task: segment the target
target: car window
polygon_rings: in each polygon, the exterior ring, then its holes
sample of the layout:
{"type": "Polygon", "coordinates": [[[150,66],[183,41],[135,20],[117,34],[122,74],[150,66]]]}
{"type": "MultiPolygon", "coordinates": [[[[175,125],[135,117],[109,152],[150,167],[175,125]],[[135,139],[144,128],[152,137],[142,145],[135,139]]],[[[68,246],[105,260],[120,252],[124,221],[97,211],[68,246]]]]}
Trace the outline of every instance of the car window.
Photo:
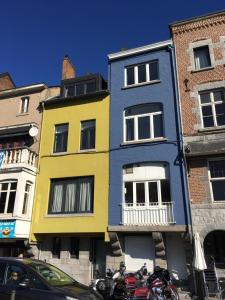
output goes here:
{"type": "Polygon", "coordinates": [[[6,267],[6,263],[0,262],[0,284],[1,286],[4,282],[4,279],[6,267]]]}
{"type": "Polygon", "coordinates": [[[54,286],[59,286],[72,284],[76,281],[73,279],[68,275],[59,269],[49,264],[45,263],[33,262],[29,262],[29,266],[43,278],[49,285],[54,286]]]}
{"type": "Polygon", "coordinates": [[[39,279],[37,275],[32,272],[31,277],[32,283],[34,288],[37,289],[43,290],[47,290],[47,288],[45,284],[39,279]]]}
{"type": "Polygon", "coordinates": [[[6,280],[6,284],[13,287],[22,286],[28,286],[29,284],[29,277],[27,271],[21,266],[14,264],[9,264],[8,268],[7,269],[6,280]]]}

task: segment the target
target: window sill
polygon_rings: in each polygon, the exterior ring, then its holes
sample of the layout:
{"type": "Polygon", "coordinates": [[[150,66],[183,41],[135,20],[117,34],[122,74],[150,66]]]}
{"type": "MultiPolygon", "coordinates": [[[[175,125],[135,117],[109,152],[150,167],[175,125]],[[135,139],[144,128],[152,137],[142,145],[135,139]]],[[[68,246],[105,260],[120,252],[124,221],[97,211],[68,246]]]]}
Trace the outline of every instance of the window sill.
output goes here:
{"type": "Polygon", "coordinates": [[[87,149],[79,150],[77,153],[81,154],[86,153],[95,153],[96,151],[96,149],[94,148],[92,149],[87,149]]]}
{"type": "Polygon", "coordinates": [[[208,133],[220,131],[225,131],[225,126],[223,125],[224,126],[211,127],[203,128],[198,130],[199,133],[205,133],[209,132],[208,133]]]}
{"type": "Polygon", "coordinates": [[[64,155],[68,155],[68,152],[59,152],[55,153],[51,153],[50,157],[51,156],[57,156],[64,155]]]}
{"type": "Polygon", "coordinates": [[[17,117],[22,116],[26,116],[30,114],[26,112],[27,113],[20,113],[15,116],[17,117]]]}
{"type": "Polygon", "coordinates": [[[153,143],[159,142],[163,142],[167,141],[167,138],[157,138],[153,139],[143,140],[138,141],[134,141],[124,142],[119,145],[121,146],[127,146],[137,144],[153,143]]]}
{"type": "Polygon", "coordinates": [[[137,87],[149,85],[160,83],[161,83],[161,80],[152,80],[154,81],[139,83],[140,84],[135,84],[127,86],[122,87],[121,89],[124,90],[137,87]]]}
{"type": "Polygon", "coordinates": [[[93,217],[94,215],[94,213],[78,213],[76,214],[48,214],[44,217],[47,218],[63,218],[67,217],[65,218],[76,217],[93,217]]]}
{"type": "Polygon", "coordinates": [[[196,71],[196,69],[191,71],[191,73],[202,72],[202,71],[206,71],[214,69],[214,66],[210,66],[210,67],[198,69],[196,71]]]}

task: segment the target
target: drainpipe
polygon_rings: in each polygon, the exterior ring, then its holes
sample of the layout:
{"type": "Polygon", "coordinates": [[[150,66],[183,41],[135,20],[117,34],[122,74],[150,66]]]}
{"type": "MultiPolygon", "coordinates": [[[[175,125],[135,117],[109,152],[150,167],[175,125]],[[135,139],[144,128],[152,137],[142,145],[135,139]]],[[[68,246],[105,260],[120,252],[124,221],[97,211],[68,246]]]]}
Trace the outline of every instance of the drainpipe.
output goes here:
{"type": "MultiPolygon", "coordinates": [[[[174,86],[175,93],[175,97],[176,109],[178,120],[178,125],[179,135],[178,133],[179,140],[178,145],[180,154],[181,152],[182,154],[183,163],[182,166],[182,177],[184,185],[184,187],[185,199],[188,201],[185,201],[186,207],[188,213],[187,218],[188,222],[190,222],[190,226],[188,226],[188,232],[191,238],[192,248],[193,250],[193,226],[191,208],[190,201],[191,197],[190,196],[190,192],[188,180],[186,175],[187,173],[187,165],[185,153],[184,149],[183,136],[183,129],[181,115],[180,98],[180,94],[178,85],[178,81],[177,64],[175,53],[176,50],[174,45],[172,43],[172,45],[168,47],[170,51],[171,55],[172,70],[174,86]]],[[[194,270],[192,270],[193,281],[194,283],[194,291],[196,295],[197,290],[195,274],[194,270]]],[[[191,268],[192,269],[192,265],[191,268]]]]}

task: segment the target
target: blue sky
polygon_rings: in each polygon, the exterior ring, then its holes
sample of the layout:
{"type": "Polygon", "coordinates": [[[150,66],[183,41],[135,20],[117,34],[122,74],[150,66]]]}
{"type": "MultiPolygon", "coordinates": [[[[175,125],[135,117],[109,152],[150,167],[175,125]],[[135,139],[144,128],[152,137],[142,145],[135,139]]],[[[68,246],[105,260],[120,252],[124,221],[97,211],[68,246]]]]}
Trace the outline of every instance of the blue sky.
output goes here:
{"type": "Polygon", "coordinates": [[[76,68],[78,77],[91,72],[98,72],[107,78],[107,54],[119,51],[123,47],[132,48],[164,40],[169,38],[168,24],[174,21],[184,19],[225,9],[225,0],[160,0],[156,1],[148,0],[88,0],[84,1],[74,0],[8,0],[1,1],[0,16],[0,73],[8,71],[11,75],[16,85],[18,86],[41,82],[45,82],[49,85],[56,85],[60,83],[61,77],[61,68],[62,60],[65,54],[69,55],[76,68]]]}

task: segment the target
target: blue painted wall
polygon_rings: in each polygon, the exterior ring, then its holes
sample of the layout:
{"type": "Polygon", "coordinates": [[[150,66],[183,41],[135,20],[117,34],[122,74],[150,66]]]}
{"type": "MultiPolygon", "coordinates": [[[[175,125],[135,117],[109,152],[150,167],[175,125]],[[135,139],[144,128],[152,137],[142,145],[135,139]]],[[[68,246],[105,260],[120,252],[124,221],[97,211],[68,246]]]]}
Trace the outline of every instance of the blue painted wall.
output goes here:
{"type": "Polygon", "coordinates": [[[139,55],[131,56],[115,60],[109,61],[109,82],[111,95],[110,106],[110,179],[109,202],[109,225],[117,225],[121,224],[122,218],[122,208],[123,190],[122,192],[123,182],[122,171],[124,165],[140,162],[164,162],[168,164],[170,177],[171,199],[174,204],[174,213],[176,224],[183,225],[188,223],[187,203],[185,197],[185,183],[182,181],[184,177],[182,163],[178,158],[180,153],[178,146],[180,135],[178,124],[178,117],[176,108],[175,91],[172,66],[171,54],[169,48],[165,48],[139,55]],[[123,113],[126,108],[130,106],[152,102],[159,102],[163,104],[164,134],[166,141],[156,143],[152,142],[127,145],[123,145],[123,113]],[[123,89],[124,83],[124,67],[134,64],[151,61],[156,59],[159,61],[159,72],[160,82],[126,89],[123,89]]]}

